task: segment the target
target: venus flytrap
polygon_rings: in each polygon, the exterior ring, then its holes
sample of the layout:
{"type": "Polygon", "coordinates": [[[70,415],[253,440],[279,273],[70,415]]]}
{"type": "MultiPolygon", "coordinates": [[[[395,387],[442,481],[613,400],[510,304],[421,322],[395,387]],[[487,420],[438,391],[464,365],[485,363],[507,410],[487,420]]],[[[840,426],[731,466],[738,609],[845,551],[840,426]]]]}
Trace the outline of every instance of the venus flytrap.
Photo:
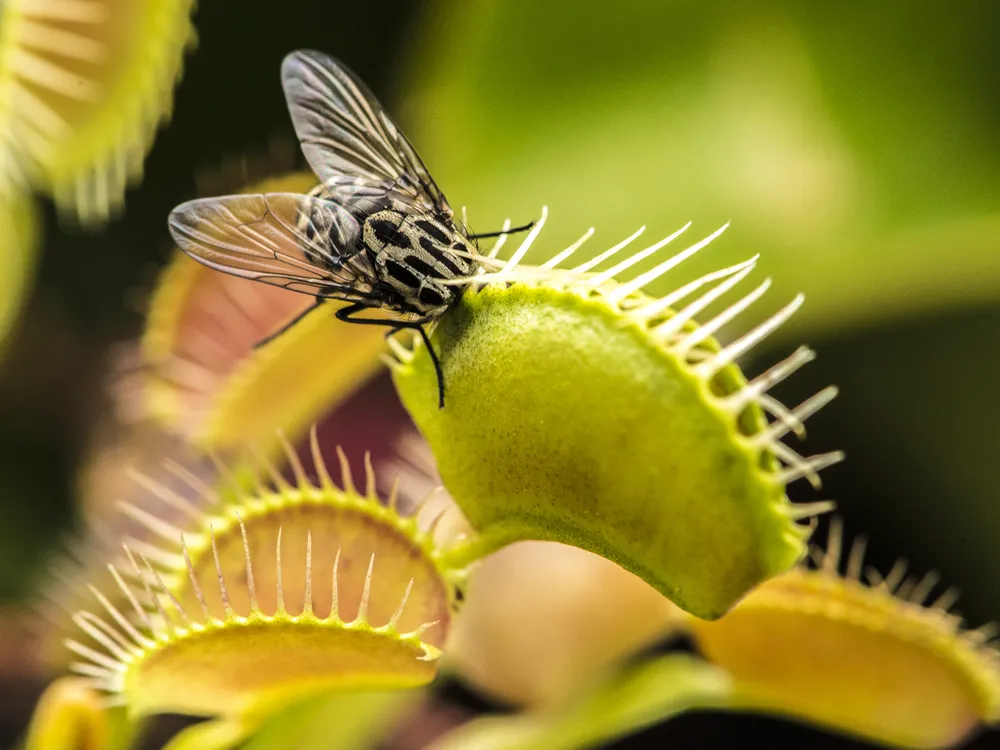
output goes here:
{"type": "Polygon", "coordinates": [[[854,543],[843,566],[841,526],[832,523],[826,551],[818,554],[815,569],[801,566],[758,587],[723,618],[715,622],[689,621],[690,629],[705,656],[732,674],[734,708],[790,716],[890,746],[912,748],[958,747],[982,726],[1000,722],[1000,655],[993,640],[993,627],[964,631],[961,618],[950,611],[955,597],[950,589],[928,604],[938,579],[936,575],[905,579],[905,564],[899,564],[885,577],[863,567],[864,541],[854,543]]]}
{"type": "Polygon", "coordinates": [[[123,705],[134,719],[168,711],[220,718],[180,741],[198,744],[200,735],[241,739],[263,720],[288,705],[333,690],[397,690],[431,682],[456,603],[455,578],[435,540],[435,526],[396,511],[394,498],[384,505],[374,493],[375,477],[368,465],[364,490],[356,490],[349,467],[341,454],[342,488],[332,482],[313,434],[313,459],[319,482],[310,483],[296,453],[286,444],[293,480],[287,480],[263,458],[266,475],[251,492],[239,481],[227,497],[212,496],[193,503],[166,487],[150,488],[163,507],[125,505],[121,511],[147,533],[126,535],[123,553],[109,563],[111,585],[90,586],[92,603],[74,614],[77,634],[66,643],[78,659],[71,667],[112,703],[123,705]]]}
{"type": "Polygon", "coordinates": [[[518,715],[477,719],[447,735],[434,745],[435,749],[518,750],[539,747],[573,750],[621,737],[690,709],[770,713],[800,720],[887,747],[914,748],[958,748],[983,726],[1000,722],[1000,655],[995,646],[993,626],[964,631],[960,617],[950,611],[956,597],[950,589],[929,602],[938,581],[937,575],[905,578],[905,564],[897,564],[885,578],[864,566],[864,541],[854,543],[843,566],[841,526],[834,520],[825,551],[813,550],[814,567],[804,564],[757,587],[721,619],[711,622],[688,616],[685,623],[705,661],[680,654],[658,655],[638,664],[608,671],[602,679],[564,693],[562,701],[518,715]]]}
{"type": "MultiPolygon", "coordinates": [[[[168,750],[271,747],[269,737],[306,746],[320,735],[340,748],[373,741],[373,735],[444,669],[454,668],[481,687],[530,709],[517,717],[475,721],[440,741],[438,748],[570,750],[613,739],[691,708],[775,712],[903,748],[950,747],[1000,716],[1000,658],[985,630],[966,632],[944,602],[925,605],[935,580],[902,581],[902,571],[861,582],[862,552],[856,547],[841,577],[839,526],[814,571],[802,565],[816,517],[833,503],[790,504],[785,485],[802,478],[819,488],[819,471],[842,458],[839,452],[805,458],[782,441],[837,394],[831,387],[789,410],[769,391],[815,356],[805,346],[752,380],[735,363],[797,311],[802,295],[726,345],[716,341],[769,289],[770,279],[740,294],[759,256],[694,279],[657,298],[645,291],[717,238],[726,226],[660,263],[657,255],[691,226],[632,253],[643,228],[585,263],[566,267],[594,230],[537,267],[523,264],[545,225],[545,212],[507,260],[499,260],[506,233],[482,256],[407,141],[359,80],[323,54],[299,52],[283,65],[283,84],[297,134],[314,171],[255,183],[244,191],[279,195],[194,201],[176,209],[169,224],[182,247],[212,268],[176,257],[154,295],[141,348],[144,414],[199,448],[225,453],[248,441],[263,447],[259,456],[211,471],[176,460],[159,477],[140,474],[114,514],[95,503],[106,532],[90,539],[52,596],[71,613],[72,677],[55,681],[39,707],[27,750],[113,750],[148,717],[165,712],[211,717],[175,737],[168,750]],[[313,481],[278,426],[293,438],[372,373],[382,336],[355,313],[388,311],[414,341],[390,340],[392,374],[404,403],[426,437],[451,496],[427,494],[434,461],[417,449],[381,501],[369,459],[360,490],[341,451],[341,485],[333,483],[312,433],[313,481]],[[630,663],[637,650],[681,626],[689,630],[705,658],[670,653],[630,663]],[[295,724],[320,715],[319,725],[293,736],[295,724]],[[469,607],[456,618],[470,569],[469,607]],[[352,713],[335,731],[326,727],[339,711],[352,713]]],[[[189,33],[188,0],[156,0],[126,13],[109,13],[103,0],[12,1],[3,7],[0,48],[0,172],[18,182],[39,181],[84,219],[105,217],[139,169],[189,33]],[[131,26],[164,44],[128,45],[131,26]]],[[[138,455],[173,449],[153,440],[138,455]]]]}
{"type": "Polygon", "coordinates": [[[123,6],[109,0],[49,2],[13,0],[4,3],[0,17],[0,163],[0,193],[15,185],[24,190],[37,184],[51,192],[59,208],[86,222],[101,222],[121,206],[126,188],[140,178],[144,160],[159,124],[170,115],[173,87],[180,73],[183,54],[195,36],[190,20],[192,0],[159,0],[123,6]]]}
{"type": "MultiPolygon", "coordinates": [[[[115,568],[112,576],[132,605],[141,627],[134,627],[124,613],[99,596],[104,613],[78,612],[75,619],[80,628],[96,642],[96,647],[71,639],[66,645],[80,657],[73,670],[92,679],[95,688],[119,695],[118,700],[137,716],[166,712],[200,715],[264,713],[302,696],[333,689],[410,687],[431,681],[438,651],[421,639],[422,632],[435,624],[427,623],[412,632],[401,632],[396,628],[410,594],[406,589],[396,601],[394,615],[379,627],[369,623],[367,610],[372,596],[374,555],[364,575],[363,593],[355,616],[345,619],[336,605],[323,615],[316,613],[308,597],[301,610],[288,611],[278,595],[279,606],[269,615],[258,606],[251,568],[245,569],[250,607],[245,615],[238,614],[230,603],[226,571],[219,565],[217,592],[194,589],[199,599],[217,593],[226,612],[222,619],[183,609],[146,559],[128,553],[142,588],[132,585],[115,568]],[[153,607],[147,609],[139,602],[143,588],[153,607]]],[[[314,584],[311,560],[312,536],[306,536],[305,591],[308,596],[314,584]]],[[[336,603],[340,572],[336,557],[330,598],[336,603]]],[[[241,571],[228,571],[230,580],[241,571]]],[[[253,555],[247,542],[246,556],[253,555]]]]}
{"type": "Polygon", "coordinates": [[[589,261],[570,269],[558,268],[591,234],[537,268],[519,265],[544,226],[545,214],[509,259],[455,284],[474,284],[440,320],[433,334],[447,385],[448,403],[440,410],[434,397],[434,372],[424,347],[393,343],[393,376],[402,400],[432,448],[444,483],[478,535],[452,552],[454,564],[465,564],[518,540],[560,541],[602,555],[639,576],[687,611],[706,619],[718,618],[755,585],[794,566],[805,554],[809,529],[799,523],[831,508],[831,503],[792,505],[784,494],[787,483],[804,477],[818,487],[818,471],[842,458],[840,452],[804,458],[779,440],[789,432],[802,434],[804,420],[836,396],[829,387],[791,411],[769,396],[767,391],[814,357],[805,347],[748,383],[734,362],[784,322],[802,303],[801,295],[752,330],[723,347],[712,337],[766,292],[768,280],[700,325],[695,319],[750,275],[757,258],[693,280],[660,299],[645,296],[641,289],[707,245],[722,229],[629,281],[617,281],[624,272],[677,238],[687,227],[603,270],[597,269],[636,240],[642,230],[589,261]]]}
{"type": "MultiPolygon", "coordinates": [[[[318,474],[318,484],[310,483],[301,462],[289,443],[285,442],[286,458],[294,477],[290,483],[270,462],[258,455],[262,475],[253,474],[256,486],[248,490],[246,481],[233,480],[228,501],[206,500],[188,509],[189,518],[167,523],[156,512],[127,504],[122,511],[148,530],[143,540],[127,536],[125,542],[157,564],[166,586],[185,608],[198,608],[203,604],[197,590],[214,586],[218,565],[227,570],[242,567],[247,559],[242,530],[248,530],[256,545],[251,566],[256,572],[258,609],[271,613],[284,606],[294,612],[306,607],[306,598],[317,612],[332,608],[329,589],[315,589],[305,598],[305,582],[299,570],[281,570],[280,558],[301,559],[306,553],[305,543],[311,535],[323,534],[324,544],[314,546],[309,558],[316,569],[362,570],[377,556],[380,591],[410,589],[410,601],[399,627],[414,629],[427,622],[437,623],[422,635],[425,642],[442,647],[456,603],[455,583],[460,575],[443,564],[447,541],[436,533],[446,517],[444,511],[429,519],[422,514],[420,502],[406,511],[398,511],[395,493],[390,490],[386,504],[377,497],[371,464],[366,465],[365,487],[358,490],[343,452],[338,450],[342,486],[335,485],[329,475],[314,430],[311,437],[312,458],[318,474]],[[175,542],[183,536],[180,550],[175,542]]],[[[363,578],[355,576],[339,582],[337,606],[343,611],[353,612],[361,605],[363,578]]],[[[372,622],[385,622],[393,615],[397,603],[393,598],[369,601],[368,616],[372,622]]],[[[248,590],[240,586],[228,594],[230,604],[235,611],[246,613],[251,607],[248,590]]],[[[219,600],[203,602],[212,616],[220,620],[226,614],[219,600]]],[[[178,498],[163,490],[159,494],[165,513],[178,498]]],[[[422,500],[432,503],[430,493],[422,500]]]]}

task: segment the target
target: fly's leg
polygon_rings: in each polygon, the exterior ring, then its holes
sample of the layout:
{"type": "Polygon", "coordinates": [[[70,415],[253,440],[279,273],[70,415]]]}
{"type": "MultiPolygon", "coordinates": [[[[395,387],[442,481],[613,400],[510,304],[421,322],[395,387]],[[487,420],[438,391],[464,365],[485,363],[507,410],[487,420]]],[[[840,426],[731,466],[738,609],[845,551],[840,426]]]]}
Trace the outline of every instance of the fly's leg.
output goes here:
{"type": "Polygon", "coordinates": [[[440,362],[427,333],[423,322],[414,324],[413,329],[419,332],[427,349],[433,364],[438,384],[439,404],[439,409],[444,409],[444,378],[440,362]]]}
{"type": "Polygon", "coordinates": [[[338,319],[353,324],[382,326],[390,328],[387,337],[400,330],[414,330],[419,332],[431,358],[437,379],[439,400],[439,408],[444,408],[444,379],[440,362],[424,327],[430,321],[426,318],[412,321],[402,321],[359,318],[352,316],[370,308],[358,303],[338,309],[335,314],[338,319]]]}
{"type": "Polygon", "coordinates": [[[281,327],[276,331],[257,341],[254,345],[255,349],[263,346],[283,334],[307,315],[321,305],[324,300],[318,296],[311,305],[298,314],[292,319],[281,327]]]}
{"type": "Polygon", "coordinates": [[[468,239],[475,240],[486,238],[498,237],[502,235],[510,235],[530,230],[534,226],[535,222],[529,222],[528,224],[506,230],[507,231],[502,230],[493,232],[473,234],[468,236],[468,239]]]}

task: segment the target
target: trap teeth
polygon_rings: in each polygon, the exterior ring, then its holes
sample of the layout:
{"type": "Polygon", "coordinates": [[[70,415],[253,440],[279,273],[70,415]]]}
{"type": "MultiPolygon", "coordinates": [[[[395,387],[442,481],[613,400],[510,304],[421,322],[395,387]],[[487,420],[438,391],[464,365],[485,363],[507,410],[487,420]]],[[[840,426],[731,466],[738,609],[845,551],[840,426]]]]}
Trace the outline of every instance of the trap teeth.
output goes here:
{"type": "MultiPolygon", "coordinates": [[[[262,704],[272,705],[332,689],[413,687],[433,680],[438,650],[420,639],[436,623],[424,623],[405,633],[397,629],[413,585],[404,590],[391,617],[381,626],[373,626],[367,617],[372,597],[374,555],[370,560],[355,615],[345,622],[338,603],[338,588],[342,579],[339,549],[332,572],[331,607],[321,616],[311,596],[313,586],[312,533],[305,533],[304,598],[296,615],[279,606],[271,616],[257,606],[249,542],[245,548],[245,570],[227,570],[213,547],[218,596],[225,614],[220,618],[210,615],[206,594],[198,584],[193,584],[202,609],[188,611],[150,563],[125,548],[135,581],[130,582],[114,567],[113,577],[133,609],[136,625],[106,599],[99,599],[103,613],[78,612],[74,620],[93,645],[71,638],[66,645],[81,660],[72,669],[92,680],[93,687],[119,696],[136,715],[170,712],[200,715],[240,715],[262,704]],[[246,615],[236,613],[226,575],[231,580],[244,573],[250,606],[246,615]]],[[[192,582],[196,579],[195,568],[188,564],[192,582]]],[[[276,595],[281,602],[281,583],[276,595]]]]}
{"type": "MultiPolygon", "coordinates": [[[[639,576],[690,613],[709,619],[720,617],[755,585],[794,566],[804,555],[809,528],[800,524],[829,506],[790,506],[784,485],[801,477],[815,482],[819,470],[842,458],[839,453],[803,458],[779,442],[786,428],[801,434],[803,420],[833,397],[830,390],[792,411],[768,397],[767,390],[811,357],[801,354],[749,384],[734,362],[781,326],[802,302],[800,296],[748,332],[723,347],[712,336],[764,296],[766,281],[699,324],[697,316],[726,299],[753,271],[756,258],[703,277],[658,300],[645,296],[642,287],[676,268],[723,233],[724,227],[628,281],[619,276],[680,238],[689,226],[622,259],[621,253],[639,239],[640,231],[589,261],[565,270],[552,261],[533,268],[519,264],[543,226],[541,220],[502,268],[477,275],[459,303],[440,319],[433,335],[449,390],[447,408],[436,409],[433,372],[427,352],[417,343],[412,361],[398,363],[392,374],[401,398],[434,452],[444,484],[477,533],[452,559],[455,563],[472,561],[515,541],[531,539],[564,542],[607,557],[639,576]]],[[[564,250],[552,260],[566,261],[572,253],[564,250]]]]}
{"type": "Polygon", "coordinates": [[[369,462],[360,491],[341,452],[343,489],[333,485],[313,432],[313,460],[319,480],[307,482],[301,462],[286,441],[292,480],[266,468],[270,480],[244,481],[223,492],[220,482],[208,485],[207,496],[179,506],[173,493],[146,479],[144,486],[156,500],[126,512],[137,529],[111,564],[89,603],[74,614],[77,631],[66,644],[77,660],[74,670],[139,714],[167,712],[238,716],[260,705],[276,706],[306,694],[334,688],[394,689],[425,684],[431,680],[451,623],[460,573],[444,567],[432,524],[414,514],[402,515],[374,495],[375,475],[369,462]],[[177,506],[196,511],[177,513],[177,506]]]}

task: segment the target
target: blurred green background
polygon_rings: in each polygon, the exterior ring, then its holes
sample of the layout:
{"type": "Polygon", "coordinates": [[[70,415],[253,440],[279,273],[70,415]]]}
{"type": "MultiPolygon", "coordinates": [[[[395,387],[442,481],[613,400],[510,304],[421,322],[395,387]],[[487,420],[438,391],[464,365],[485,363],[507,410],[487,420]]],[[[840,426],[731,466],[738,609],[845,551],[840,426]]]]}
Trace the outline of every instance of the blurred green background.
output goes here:
{"type": "MultiPolygon", "coordinates": [[[[746,365],[752,375],[805,341],[821,355],[776,394],[792,405],[830,382],[842,388],[837,402],[811,421],[807,453],[843,448],[848,461],[826,472],[823,493],[794,485],[794,499],[835,498],[850,531],[869,535],[872,563],[884,571],[902,554],[918,574],[934,568],[964,593],[958,607],[974,625],[1000,617],[1000,496],[996,469],[1000,439],[1000,90],[1000,4],[993,2],[822,2],[622,1],[613,3],[462,0],[337,4],[306,0],[287,6],[248,0],[240,3],[203,2],[196,13],[199,48],[188,57],[171,124],[159,136],[147,163],[145,182],[128,195],[125,214],[102,230],[83,231],[59,222],[50,206],[43,206],[44,239],[26,303],[0,359],[0,603],[15,605],[29,594],[37,568],[72,522],[75,473],[96,420],[110,407],[103,388],[111,345],[139,333],[143,297],[170,248],[164,218],[175,204],[194,195],[195,174],[230,157],[265,151],[271,138],[292,139],[278,79],[279,60],[292,48],[313,47],[342,58],[366,80],[400,122],[454,206],[467,205],[474,231],[496,230],[505,216],[523,224],[548,204],[550,220],[529,260],[548,257],[594,225],[598,231],[582,254],[597,254],[646,223],[654,240],[692,220],[691,242],[732,219],[732,227],[696,259],[657,282],[656,292],[761,252],[757,276],[774,276],[774,286],[742,327],[805,291],[806,307],[746,365]]],[[[796,734],[776,721],[695,716],[674,723],[674,746],[702,746],[719,732],[757,733],[782,746],[821,745],[820,733],[796,734]]],[[[8,735],[26,718],[15,706],[0,716],[8,735]]],[[[6,684],[3,690],[29,705],[33,688],[6,684]]]]}

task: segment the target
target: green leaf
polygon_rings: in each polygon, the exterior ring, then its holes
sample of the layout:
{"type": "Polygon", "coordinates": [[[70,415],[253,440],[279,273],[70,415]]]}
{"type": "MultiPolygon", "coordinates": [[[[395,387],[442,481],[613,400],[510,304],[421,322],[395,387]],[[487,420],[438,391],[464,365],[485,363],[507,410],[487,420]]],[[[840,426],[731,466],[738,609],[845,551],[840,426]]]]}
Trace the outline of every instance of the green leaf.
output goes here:
{"type": "Polygon", "coordinates": [[[410,706],[422,695],[422,691],[362,692],[333,693],[292,706],[265,721],[241,750],[294,750],[299,747],[314,750],[361,750],[375,747],[401,711],[410,706]]]}
{"type": "Polygon", "coordinates": [[[730,690],[729,678],[721,670],[688,655],[670,654],[640,665],[609,679],[560,709],[543,713],[477,719],[448,734],[434,746],[434,750],[532,750],[539,747],[548,750],[570,750],[594,746],[638,731],[692,709],[726,706],[730,690]]]}
{"type": "Polygon", "coordinates": [[[38,230],[36,210],[29,195],[13,192],[0,198],[0,359],[3,354],[23,304],[25,293],[30,287],[34,272],[38,230]]]}

